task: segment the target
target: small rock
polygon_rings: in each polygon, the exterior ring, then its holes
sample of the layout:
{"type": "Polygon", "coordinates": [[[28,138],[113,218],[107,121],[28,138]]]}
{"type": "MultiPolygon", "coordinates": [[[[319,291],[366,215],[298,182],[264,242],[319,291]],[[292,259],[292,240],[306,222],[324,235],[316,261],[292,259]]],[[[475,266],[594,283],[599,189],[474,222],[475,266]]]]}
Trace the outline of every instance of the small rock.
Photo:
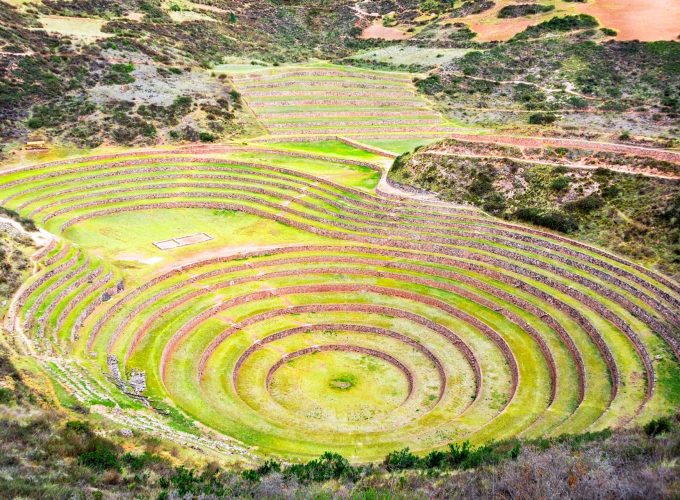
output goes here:
{"type": "Polygon", "coordinates": [[[128,438],[134,437],[133,436],[133,431],[130,429],[121,429],[119,432],[121,436],[128,438]]]}

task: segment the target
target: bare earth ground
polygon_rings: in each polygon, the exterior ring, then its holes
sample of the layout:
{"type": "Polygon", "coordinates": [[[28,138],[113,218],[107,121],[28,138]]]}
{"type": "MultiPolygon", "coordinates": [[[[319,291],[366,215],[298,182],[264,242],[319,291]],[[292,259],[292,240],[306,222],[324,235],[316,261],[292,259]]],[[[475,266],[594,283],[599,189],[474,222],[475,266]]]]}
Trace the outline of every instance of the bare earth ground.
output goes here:
{"type": "Polygon", "coordinates": [[[676,0],[595,0],[595,1],[577,5],[580,11],[595,16],[602,25],[616,29],[618,33],[617,40],[638,40],[642,41],[673,40],[680,36],[680,1],[676,0]]]}
{"type": "Polygon", "coordinates": [[[530,26],[546,20],[556,15],[563,15],[569,11],[593,15],[597,18],[602,26],[614,29],[618,32],[617,39],[646,41],[663,40],[675,40],[680,34],[680,3],[676,0],[593,0],[583,3],[549,2],[556,4],[556,9],[546,15],[501,19],[497,18],[498,10],[509,3],[500,2],[492,9],[479,14],[458,19],[468,24],[478,35],[476,41],[506,41],[530,26]]]}

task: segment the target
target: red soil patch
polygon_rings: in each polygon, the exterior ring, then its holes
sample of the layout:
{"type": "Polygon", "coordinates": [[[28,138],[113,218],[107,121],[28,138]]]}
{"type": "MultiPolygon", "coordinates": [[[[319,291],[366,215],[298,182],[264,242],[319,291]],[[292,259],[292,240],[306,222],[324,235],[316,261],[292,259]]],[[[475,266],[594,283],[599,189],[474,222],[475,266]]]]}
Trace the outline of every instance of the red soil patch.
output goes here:
{"type": "Polygon", "coordinates": [[[595,0],[579,6],[579,11],[595,16],[603,26],[612,28],[618,31],[617,39],[624,40],[639,40],[643,41],[666,40],[675,40],[680,34],[680,2],[676,0],[595,0]]]}
{"type": "Polygon", "coordinates": [[[503,41],[508,40],[518,33],[523,31],[528,27],[532,25],[538,24],[539,20],[535,17],[529,18],[521,18],[507,19],[497,23],[491,24],[483,21],[489,16],[483,15],[474,21],[468,23],[471,29],[478,34],[475,40],[482,41],[503,41]]]}
{"type": "MultiPolygon", "coordinates": [[[[676,0],[591,0],[586,3],[573,5],[577,12],[592,15],[597,18],[601,25],[617,30],[618,34],[616,38],[620,40],[639,40],[643,41],[666,40],[675,40],[680,34],[680,3],[676,0]]],[[[500,20],[495,17],[502,6],[501,3],[491,10],[458,20],[467,23],[478,35],[476,39],[480,41],[505,41],[532,25],[537,24],[554,16],[534,16],[500,20]]],[[[564,15],[568,12],[555,10],[554,15],[564,15]]]]}
{"type": "Polygon", "coordinates": [[[373,39],[377,38],[387,40],[403,40],[408,38],[407,34],[396,28],[390,27],[386,27],[381,24],[372,24],[364,29],[359,38],[366,39],[373,39]]]}

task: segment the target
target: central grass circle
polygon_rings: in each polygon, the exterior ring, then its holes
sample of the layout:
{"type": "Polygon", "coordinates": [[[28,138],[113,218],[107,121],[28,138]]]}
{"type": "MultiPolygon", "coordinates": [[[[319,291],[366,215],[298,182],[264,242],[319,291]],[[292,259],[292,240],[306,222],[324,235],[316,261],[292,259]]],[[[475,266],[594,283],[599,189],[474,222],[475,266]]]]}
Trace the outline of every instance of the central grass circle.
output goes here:
{"type": "Polygon", "coordinates": [[[273,399],[303,419],[316,419],[341,423],[359,422],[391,412],[407,399],[409,392],[409,386],[407,378],[403,371],[385,359],[361,353],[340,351],[328,351],[306,354],[289,361],[281,366],[273,375],[270,390],[273,399]]]}
{"type": "Polygon", "coordinates": [[[329,383],[330,387],[335,389],[342,390],[348,390],[355,386],[356,382],[356,377],[352,374],[345,374],[333,379],[329,383]]]}

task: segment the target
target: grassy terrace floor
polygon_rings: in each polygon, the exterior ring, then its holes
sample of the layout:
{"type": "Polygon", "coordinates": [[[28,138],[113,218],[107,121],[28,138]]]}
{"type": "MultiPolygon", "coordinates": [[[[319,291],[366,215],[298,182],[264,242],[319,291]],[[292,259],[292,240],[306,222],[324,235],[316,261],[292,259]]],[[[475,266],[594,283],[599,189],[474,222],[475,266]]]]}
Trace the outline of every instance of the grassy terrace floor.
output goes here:
{"type": "Polygon", "coordinates": [[[436,112],[424,98],[417,94],[412,83],[413,75],[406,73],[382,72],[321,63],[310,65],[291,65],[247,71],[227,66],[219,69],[228,75],[260,122],[267,131],[275,136],[338,135],[362,137],[402,134],[417,137],[424,135],[442,135],[451,130],[452,125],[436,112]]]}
{"type": "MultiPolygon", "coordinates": [[[[12,302],[6,324],[44,366],[66,404],[72,399],[98,408],[114,421],[237,459],[257,454],[274,454],[293,459],[313,457],[326,450],[338,451],[355,461],[375,460],[404,445],[421,452],[465,439],[480,442],[520,435],[534,437],[629,425],[665,413],[680,402],[680,370],[677,364],[680,287],[669,279],[610,253],[549,233],[496,220],[476,210],[382,193],[377,185],[388,158],[329,139],[323,141],[211,146],[88,157],[31,166],[0,174],[2,204],[32,218],[59,238],[33,258],[38,269],[12,302]],[[203,232],[212,240],[162,251],[152,243],[203,232]],[[219,432],[208,439],[193,421],[219,432]],[[145,398],[162,413],[144,409],[145,398]],[[143,371],[144,391],[134,384],[143,371]],[[123,412],[106,412],[117,403],[123,412]]],[[[346,77],[370,84],[408,86],[408,78],[368,73],[346,77]]],[[[397,151],[428,139],[374,139],[373,147],[397,151]]],[[[284,79],[288,67],[261,79],[242,73],[252,85],[284,79]]],[[[325,73],[338,68],[315,67],[311,75],[323,85],[325,73]]]]}

